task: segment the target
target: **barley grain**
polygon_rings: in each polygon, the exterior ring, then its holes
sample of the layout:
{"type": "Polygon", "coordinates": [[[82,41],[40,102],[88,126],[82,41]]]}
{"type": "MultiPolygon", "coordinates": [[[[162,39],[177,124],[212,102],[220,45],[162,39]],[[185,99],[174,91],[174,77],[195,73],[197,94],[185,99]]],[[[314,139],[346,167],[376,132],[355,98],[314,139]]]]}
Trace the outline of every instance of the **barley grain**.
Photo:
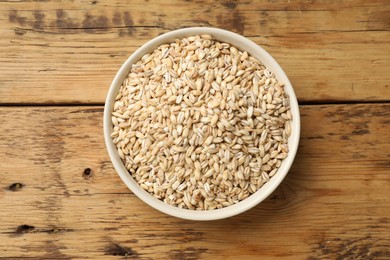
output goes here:
{"type": "Polygon", "coordinates": [[[119,155],[129,172],[141,187],[157,198],[169,204],[182,208],[197,210],[208,210],[230,206],[246,198],[258,190],[276,174],[282,162],[288,155],[288,138],[292,133],[290,103],[282,83],[278,82],[274,74],[255,58],[227,43],[219,42],[208,35],[195,35],[162,45],[133,64],[128,76],[124,81],[115,100],[111,117],[113,128],[111,136],[119,155]]]}

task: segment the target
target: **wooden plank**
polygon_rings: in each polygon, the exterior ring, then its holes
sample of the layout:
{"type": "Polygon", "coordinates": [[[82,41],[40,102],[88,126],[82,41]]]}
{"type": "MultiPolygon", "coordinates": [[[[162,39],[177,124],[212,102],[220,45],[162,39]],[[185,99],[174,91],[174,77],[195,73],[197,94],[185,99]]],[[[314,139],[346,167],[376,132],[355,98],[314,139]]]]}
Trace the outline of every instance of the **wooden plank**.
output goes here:
{"type": "Polygon", "coordinates": [[[22,0],[17,2],[11,1],[0,6],[0,103],[5,104],[22,103],[35,104],[42,103],[51,104],[78,103],[103,104],[110,83],[116,72],[128,56],[145,42],[158,35],[173,29],[190,26],[214,26],[238,32],[250,38],[270,52],[283,67],[293,83],[299,100],[303,102],[344,101],[377,101],[390,100],[389,80],[390,58],[390,5],[388,1],[296,1],[286,3],[271,1],[221,1],[208,2],[164,1],[132,1],[128,3],[78,0],[59,4],[53,1],[39,2],[22,0]]]}
{"type": "Polygon", "coordinates": [[[182,220],[167,216],[149,207],[132,194],[119,179],[110,162],[104,146],[102,126],[103,107],[0,107],[0,117],[2,121],[0,128],[0,220],[0,256],[8,259],[12,257],[97,259],[124,256],[143,259],[255,259],[259,257],[281,259],[332,259],[341,258],[382,259],[390,257],[390,199],[387,192],[390,182],[390,131],[390,104],[359,104],[355,105],[332,105],[302,106],[302,136],[298,155],[292,169],[280,187],[265,201],[246,213],[224,220],[208,222],[195,222],[182,220]]]}

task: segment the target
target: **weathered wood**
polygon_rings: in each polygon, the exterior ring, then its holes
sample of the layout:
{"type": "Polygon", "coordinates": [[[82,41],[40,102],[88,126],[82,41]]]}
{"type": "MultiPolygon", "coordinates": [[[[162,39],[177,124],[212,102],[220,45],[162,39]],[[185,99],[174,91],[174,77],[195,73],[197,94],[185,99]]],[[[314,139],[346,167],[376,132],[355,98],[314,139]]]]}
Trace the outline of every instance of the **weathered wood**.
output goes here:
{"type": "Polygon", "coordinates": [[[382,259],[390,257],[390,199],[388,195],[390,180],[390,104],[360,104],[356,105],[328,105],[302,106],[302,136],[298,155],[291,171],[280,187],[267,200],[248,212],[226,220],[207,222],[195,222],[182,220],[167,216],[149,207],[132,194],[119,179],[110,162],[104,146],[102,128],[102,107],[0,107],[0,198],[0,256],[6,258],[16,257],[47,258],[83,258],[100,259],[104,257],[125,256],[143,259],[258,259],[259,255],[265,258],[308,259],[382,259]]]}
{"type": "MultiPolygon", "coordinates": [[[[290,173],[280,187],[267,200],[248,212],[226,220],[207,222],[192,222],[169,217],[147,206],[130,192],[115,173],[105,149],[102,131],[102,106],[46,107],[38,106],[0,107],[0,258],[9,259],[15,257],[44,259],[81,258],[101,259],[123,257],[149,259],[255,259],[261,258],[312,259],[390,259],[390,201],[388,194],[390,179],[390,104],[302,105],[302,137],[297,158],[290,173]]],[[[298,97],[301,102],[390,101],[390,58],[390,3],[384,0],[310,1],[161,1],[149,0],[123,1],[79,0],[62,2],[61,1],[2,1],[0,8],[0,104],[102,104],[110,83],[119,67],[130,54],[149,39],[173,29],[190,26],[215,26],[243,34],[262,46],[276,58],[292,81],[298,97]]]]}
{"type": "Polygon", "coordinates": [[[52,1],[12,1],[0,5],[0,104],[21,103],[79,103],[102,104],[110,83],[119,67],[130,54],[149,39],[169,30],[191,26],[213,26],[227,29],[243,34],[262,46],[276,58],[291,79],[300,101],[309,102],[334,101],[378,101],[390,99],[390,58],[390,6],[388,1],[253,1],[160,1],[133,1],[126,3],[107,1],[87,1],[77,0],[60,3],[52,1]]]}

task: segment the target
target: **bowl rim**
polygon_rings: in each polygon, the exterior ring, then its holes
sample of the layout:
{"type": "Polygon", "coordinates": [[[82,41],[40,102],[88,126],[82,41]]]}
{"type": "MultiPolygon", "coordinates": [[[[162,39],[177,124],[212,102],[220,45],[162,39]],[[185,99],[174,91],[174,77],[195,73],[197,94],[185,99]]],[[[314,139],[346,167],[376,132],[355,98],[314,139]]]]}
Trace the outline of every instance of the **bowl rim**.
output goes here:
{"type": "Polygon", "coordinates": [[[300,136],[300,116],[298,102],[293,88],[287,76],[281,67],[271,55],[261,47],[249,39],[233,32],[222,29],[210,27],[190,27],[171,31],[156,37],[150,40],[144,44],[128,57],[116,74],[109,88],[105,103],[103,123],[105,144],[111,161],[116,171],[122,180],[131,191],[140,199],[150,206],[162,212],[172,216],[184,219],[201,221],[222,219],[234,216],[244,212],[254,207],[268,197],[281,183],[289,171],[296,155],[298,148],[300,136]],[[171,42],[175,39],[200,34],[210,34],[218,40],[227,42],[247,52],[258,59],[275,74],[278,79],[284,83],[286,93],[290,96],[290,108],[292,115],[292,133],[288,141],[289,152],[288,157],[283,160],[281,165],[276,174],[256,192],[252,194],[247,198],[233,205],[219,209],[201,211],[185,209],[181,209],[170,205],[154,197],[149,193],[141,188],[138,184],[128,172],[121,160],[115,146],[112,141],[111,135],[112,129],[111,114],[116,97],[120,87],[130,71],[131,65],[139,60],[144,54],[148,53],[160,45],[166,43],[171,42]]]}

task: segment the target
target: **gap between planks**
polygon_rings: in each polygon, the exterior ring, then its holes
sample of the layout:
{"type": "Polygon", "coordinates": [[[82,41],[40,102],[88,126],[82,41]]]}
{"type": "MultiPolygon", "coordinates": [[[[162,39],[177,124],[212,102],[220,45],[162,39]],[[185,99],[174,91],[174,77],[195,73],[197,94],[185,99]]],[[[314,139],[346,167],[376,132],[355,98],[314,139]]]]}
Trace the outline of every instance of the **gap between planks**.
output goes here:
{"type": "MultiPolygon", "coordinates": [[[[106,103],[97,102],[85,103],[61,102],[56,103],[0,103],[0,107],[93,107],[100,106],[104,107],[106,103]]],[[[310,106],[333,105],[343,105],[372,104],[390,104],[390,100],[374,100],[366,101],[362,100],[358,101],[350,100],[344,100],[314,101],[299,101],[298,99],[299,106],[310,106]]]]}

